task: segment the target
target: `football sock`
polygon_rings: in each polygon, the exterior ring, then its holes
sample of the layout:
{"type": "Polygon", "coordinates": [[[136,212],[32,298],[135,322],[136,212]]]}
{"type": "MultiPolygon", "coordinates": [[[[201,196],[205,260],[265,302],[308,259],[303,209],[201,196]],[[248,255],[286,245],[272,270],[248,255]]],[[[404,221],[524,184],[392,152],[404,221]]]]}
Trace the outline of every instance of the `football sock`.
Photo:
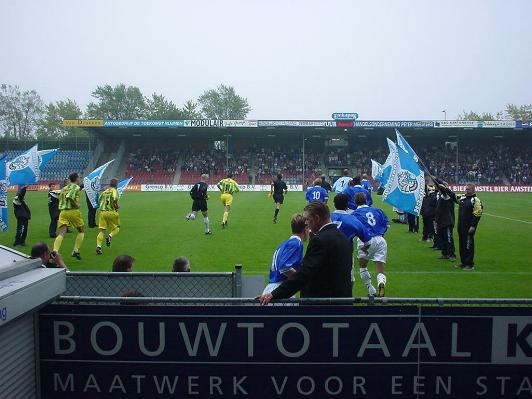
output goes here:
{"type": "Polygon", "coordinates": [[[84,233],[81,233],[80,231],[76,237],[73,251],[75,252],[79,252],[80,249],[84,239],[84,233]]]}
{"type": "Polygon", "coordinates": [[[226,223],[228,219],[229,213],[230,212],[224,212],[223,214],[223,218],[222,223],[226,223]]]}
{"type": "Polygon", "coordinates": [[[115,227],[110,233],[109,235],[112,237],[116,236],[116,234],[117,236],[120,230],[119,227],[115,227]]]}
{"type": "Polygon", "coordinates": [[[359,268],[359,274],[362,280],[368,288],[371,286],[372,286],[371,280],[371,276],[367,268],[359,268]]]}
{"type": "Polygon", "coordinates": [[[386,285],[386,276],[382,273],[378,273],[377,276],[377,282],[379,286],[382,282],[383,285],[386,285]]]}
{"type": "Polygon", "coordinates": [[[104,239],[104,234],[101,230],[97,236],[97,247],[101,247],[101,245],[104,239]]]}
{"type": "Polygon", "coordinates": [[[277,208],[275,209],[274,218],[277,218],[279,211],[279,209],[277,208]]]}
{"type": "Polygon", "coordinates": [[[210,230],[209,219],[210,218],[206,217],[204,219],[205,232],[211,231],[210,230]]]}
{"type": "Polygon", "coordinates": [[[64,237],[61,235],[57,235],[54,242],[53,249],[55,252],[59,252],[62,242],[64,237]]]}

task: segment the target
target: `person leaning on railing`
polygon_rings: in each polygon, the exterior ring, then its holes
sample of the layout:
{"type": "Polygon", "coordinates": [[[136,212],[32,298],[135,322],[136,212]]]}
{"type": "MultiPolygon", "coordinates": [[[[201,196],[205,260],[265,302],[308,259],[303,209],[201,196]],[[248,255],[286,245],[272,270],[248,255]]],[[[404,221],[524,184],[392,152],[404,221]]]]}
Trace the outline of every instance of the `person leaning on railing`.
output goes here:
{"type": "Polygon", "coordinates": [[[256,297],[262,305],[266,305],[273,299],[280,299],[289,298],[299,291],[301,292],[301,298],[344,298],[352,296],[352,283],[351,279],[352,261],[352,246],[346,236],[338,230],[336,224],[332,223],[328,207],[320,202],[312,202],[304,208],[304,215],[311,232],[315,234],[310,240],[300,270],[292,275],[273,291],[256,297]]]}

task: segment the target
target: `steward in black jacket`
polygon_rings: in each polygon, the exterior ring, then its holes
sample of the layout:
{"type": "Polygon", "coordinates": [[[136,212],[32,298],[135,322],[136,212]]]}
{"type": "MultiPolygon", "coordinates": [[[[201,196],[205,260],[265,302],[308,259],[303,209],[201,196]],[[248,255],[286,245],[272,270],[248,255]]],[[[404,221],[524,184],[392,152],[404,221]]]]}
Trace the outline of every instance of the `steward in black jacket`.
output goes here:
{"type": "Polygon", "coordinates": [[[17,225],[14,246],[25,246],[29,221],[31,218],[31,212],[28,206],[25,201],[25,197],[27,189],[25,185],[19,189],[17,195],[14,197],[13,202],[14,213],[17,220],[17,225]]]}

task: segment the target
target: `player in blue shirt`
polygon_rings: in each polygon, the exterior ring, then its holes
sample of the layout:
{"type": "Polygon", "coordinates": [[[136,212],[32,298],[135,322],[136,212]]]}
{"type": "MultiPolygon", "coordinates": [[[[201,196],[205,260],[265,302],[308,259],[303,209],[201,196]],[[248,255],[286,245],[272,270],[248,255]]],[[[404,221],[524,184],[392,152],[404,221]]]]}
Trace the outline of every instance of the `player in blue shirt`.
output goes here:
{"type": "MultiPolygon", "coordinates": [[[[334,198],[334,203],[336,210],[331,215],[332,222],[336,224],[338,229],[350,240],[352,244],[355,237],[364,243],[366,243],[364,250],[369,249],[369,241],[371,240],[372,236],[364,225],[354,216],[348,212],[348,197],[344,194],[337,194],[334,198]]],[[[354,283],[354,264],[351,278],[354,283]]]]}
{"type": "Polygon", "coordinates": [[[316,178],[313,183],[313,186],[308,188],[306,194],[306,199],[308,203],[316,201],[327,204],[328,198],[328,193],[321,185],[321,178],[316,178]]]}
{"type": "Polygon", "coordinates": [[[347,176],[350,174],[349,173],[348,169],[344,169],[343,172],[343,176],[337,179],[333,185],[332,190],[337,194],[342,193],[348,186],[351,179],[351,177],[347,176]]]}
{"type": "Polygon", "coordinates": [[[367,205],[367,199],[365,193],[357,193],[355,197],[355,202],[357,207],[353,215],[363,224],[364,224],[372,236],[369,242],[370,245],[368,250],[364,251],[365,244],[359,241],[358,244],[358,258],[360,267],[359,271],[362,279],[368,288],[369,295],[374,295],[376,291],[371,282],[371,276],[367,268],[369,260],[374,261],[376,267],[378,291],[378,296],[383,297],[385,293],[386,277],[384,274],[384,270],[387,254],[387,244],[384,235],[389,226],[388,219],[385,214],[381,209],[371,207],[367,205]]]}
{"type": "Polygon", "coordinates": [[[292,217],[291,222],[292,236],[281,244],[274,253],[270,270],[269,279],[269,283],[263,291],[263,295],[271,292],[276,288],[287,278],[298,271],[302,265],[303,255],[303,241],[306,241],[308,237],[308,230],[305,219],[300,213],[292,217]]]}
{"type": "Polygon", "coordinates": [[[362,173],[360,184],[361,182],[361,186],[365,188],[371,194],[372,189],[372,185],[370,181],[369,180],[368,176],[365,172],[363,175],[362,173]]]}
{"type": "Polygon", "coordinates": [[[355,197],[356,193],[364,193],[366,197],[368,206],[369,205],[370,207],[373,203],[370,192],[361,186],[361,181],[359,176],[353,178],[348,187],[344,190],[344,194],[348,195],[348,203],[349,209],[353,211],[356,210],[355,197]]]}

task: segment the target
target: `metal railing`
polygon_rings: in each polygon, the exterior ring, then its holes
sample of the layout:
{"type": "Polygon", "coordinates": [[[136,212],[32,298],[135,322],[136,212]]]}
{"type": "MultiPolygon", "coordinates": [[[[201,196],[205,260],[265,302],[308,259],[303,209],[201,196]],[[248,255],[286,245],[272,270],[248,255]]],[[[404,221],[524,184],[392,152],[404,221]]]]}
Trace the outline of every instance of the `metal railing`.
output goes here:
{"type": "MultiPolygon", "coordinates": [[[[385,298],[355,297],[357,298],[297,298],[272,301],[272,304],[289,306],[298,305],[354,305],[377,306],[393,305],[416,306],[422,305],[431,306],[532,306],[532,298],[385,298]]],[[[77,304],[84,303],[91,304],[112,303],[154,305],[187,305],[210,306],[240,305],[247,306],[259,306],[258,300],[251,298],[220,298],[206,297],[202,298],[182,297],[104,297],[82,296],[69,296],[65,295],[58,298],[57,303],[72,303],[77,304]]]]}
{"type": "Polygon", "coordinates": [[[184,298],[236,298],[241,296],[242,289],[241,266],[236,264],[234,272],[216,273],[159,273],[150,273],[142,272],[138,273],[96,272],[71,272],[67,273],[65,297],[106,297],[119,297],[140,295],[151,298],[173,298],[177,297],[184,298]]]}

